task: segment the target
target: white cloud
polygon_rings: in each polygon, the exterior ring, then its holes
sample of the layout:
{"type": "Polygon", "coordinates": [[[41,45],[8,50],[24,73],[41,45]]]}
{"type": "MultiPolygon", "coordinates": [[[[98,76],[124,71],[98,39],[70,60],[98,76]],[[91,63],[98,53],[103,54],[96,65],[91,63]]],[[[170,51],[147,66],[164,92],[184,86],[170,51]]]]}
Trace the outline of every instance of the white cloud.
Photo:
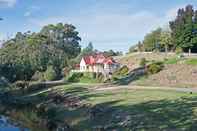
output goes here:
{"type": "Polygon", "coordinates": [[[5,7],[12,7],[16,4],[17,0],[0,0],[0,6],[5,7]]]}
{"type": "Polygon", "coordinates": [[[138,40],[142,40],[145,34],[158,27],[163,27],[164,25],[168,25],[169,21],[174,19],[176,15],[177,9],[185,6],[179,6],[172,9],[170,9],[165,12],[163,16],[157,14],[153,12],[145,11],[141,11],[133,14],[125,13],[100,13],[88,15],[84,15],[68,17],[52,17],[45,19],[29,19],[29,21],[35,25],[42,27],[43,26],[49,24],[61,22],[66,22],[74,24],[77,28],[80,33],[80,35],[84,41],[82,42],[86,43],[91,40],[97,48],[103,49],[108,47],[110,47],[106,45],[106,43],[110,43],[111,47],[113,47],[113,45],[117,47],[121,47],[120,45],[129,46],[124,48],[127,49],[132,43],[135,44],[138,40]]]}

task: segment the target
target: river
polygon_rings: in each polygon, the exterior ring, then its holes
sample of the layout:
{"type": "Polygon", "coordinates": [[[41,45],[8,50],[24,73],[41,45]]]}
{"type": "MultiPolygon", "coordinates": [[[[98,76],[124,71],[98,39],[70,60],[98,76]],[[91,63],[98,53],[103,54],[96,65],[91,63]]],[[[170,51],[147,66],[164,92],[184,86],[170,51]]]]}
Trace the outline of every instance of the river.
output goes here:
{"type": "Polygon", "coordinates": [[[21,124],[18,124],[18,123],[11,120],[7,117],[3,116],[0,116],[0,131],[28,131],[30,130],[19,125],[21,124]]]}

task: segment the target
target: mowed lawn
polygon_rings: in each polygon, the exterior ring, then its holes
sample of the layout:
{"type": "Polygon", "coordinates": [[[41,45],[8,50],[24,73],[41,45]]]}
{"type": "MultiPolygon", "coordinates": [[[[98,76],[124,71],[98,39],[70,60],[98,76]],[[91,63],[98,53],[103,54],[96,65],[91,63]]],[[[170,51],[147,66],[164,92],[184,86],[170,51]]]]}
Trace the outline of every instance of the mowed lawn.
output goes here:
{"type": "Polygon", "coordinates": [[[56,90],[62,90],[65,94],[77,97],[81,99],[83,103],[89,103],[95,109],[97,109],[95,116],[91,117],[89,112],[90,109],[83,107],[76,109],[61,108],[59,111],[59,119],[65,119],[65,121],[71,125],[76,129],[83,131],[88,131],[97,130],[94,128],[102,127],[106,130],[122,131],[139,130],[148,130],[152,131],[163,130],[168,130],[172,131],[179,130],[193,130],[197,129],[197,94],[192,94],[188,93],[171,91],[153,90],[140,90],[124,89],[104,91],[96,91],[91,89],[84,85],[66,85],[57,87],[56,90]]]}

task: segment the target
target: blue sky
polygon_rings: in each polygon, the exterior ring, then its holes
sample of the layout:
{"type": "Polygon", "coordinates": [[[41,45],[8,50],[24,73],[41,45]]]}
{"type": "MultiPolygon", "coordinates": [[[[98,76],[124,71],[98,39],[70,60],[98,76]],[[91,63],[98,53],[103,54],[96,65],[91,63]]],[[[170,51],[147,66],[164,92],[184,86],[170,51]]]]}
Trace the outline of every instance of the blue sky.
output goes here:
{"type": "Polygon", "coordinates": [[[49,24],[54,24],[59,22],[70,23],[76,26],[79,32],[82,39],[80,44],[84,47],[91,41],[96,49],[102,50],[106,50],[113,49],[119,51],[127,51],[130,46],[134,44],[143,39],[144,35],[154,29],[160,26],[165,28],[168,24],[168,21],[174,19],[177,9],[183,7],[188,4],[192,4],[196,7],[195,0],[127,0],[0,0],[0,17],[4,17],[4,21],[0,21],[0,39],[4,39],[12,36],[19,31],[23,32],[29,30],[36,32],[40,30],[42,26],[49,24]]]}

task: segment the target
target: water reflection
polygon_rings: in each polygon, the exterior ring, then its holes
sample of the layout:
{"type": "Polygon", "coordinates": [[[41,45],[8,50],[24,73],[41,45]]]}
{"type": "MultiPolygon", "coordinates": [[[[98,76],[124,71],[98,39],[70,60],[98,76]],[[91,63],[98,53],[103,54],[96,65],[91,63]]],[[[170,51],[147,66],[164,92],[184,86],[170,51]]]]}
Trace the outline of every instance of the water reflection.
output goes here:
{"type": "Polygon", "coordinates": [[[0,116],[0,131],[30,131],[26,128],[24,128],[20,126],[21,125],[17,123],[12,121],[9,119],[7,118],[9,117],[0,116]]]}

